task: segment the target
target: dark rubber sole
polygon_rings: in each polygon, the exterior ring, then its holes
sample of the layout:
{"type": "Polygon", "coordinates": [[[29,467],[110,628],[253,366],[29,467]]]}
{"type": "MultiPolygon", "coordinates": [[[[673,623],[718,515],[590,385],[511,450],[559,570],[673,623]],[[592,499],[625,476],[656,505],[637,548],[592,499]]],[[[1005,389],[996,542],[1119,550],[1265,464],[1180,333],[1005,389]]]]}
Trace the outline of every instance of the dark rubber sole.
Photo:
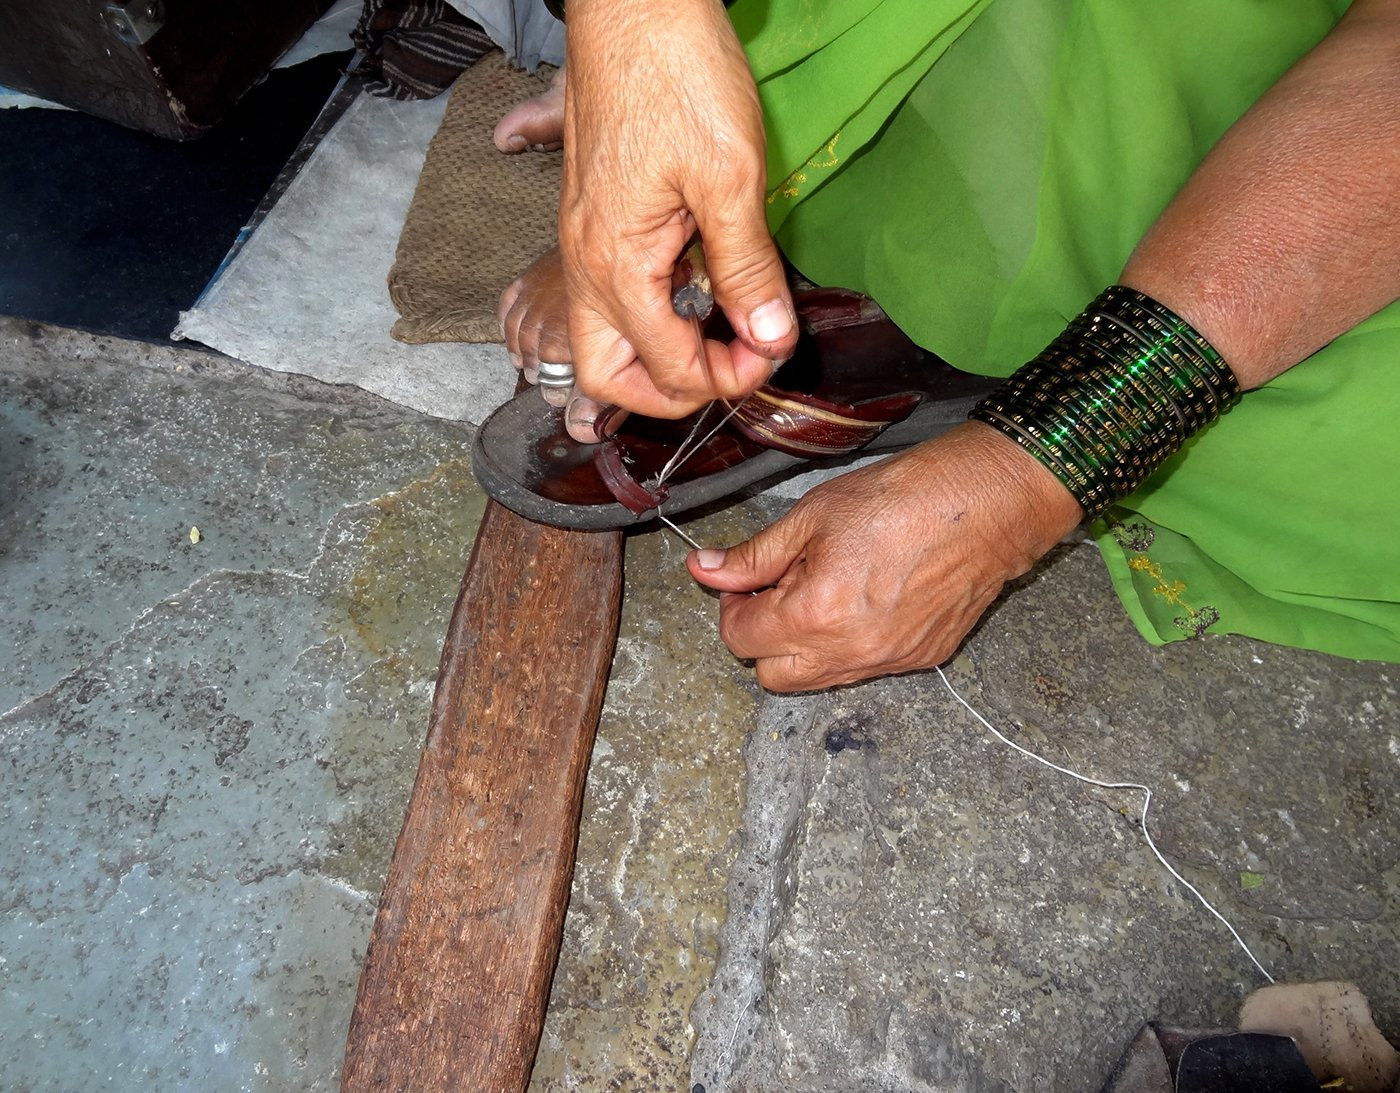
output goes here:
{"type": "MultiPolygon", "coordinates": [[[[472,449],[472,469],[478,481],[489,496],[527,519],[559,527],[592,530],[620,528],[656,519],[658,509],[636,514],[614,501],[580,504],[546,497],[530,486],[547,474],[536,453],[547,451],[576,466],[590,461],[591,447],[579,444],[565,435],[561,411],[548,406],[534,389],[521,392],[497,410],[481,426],[472,449]]],[[[935,437],[967,419],[968,412],[998,381],[984,380],[976,391],[940,399],[927,399],[906,419],[889,427],[867,446],[840,459],[814,461],[767,449],[734,466],[672,485],[660,511],[672,517],[712,503],[751,487],[767,485],[815,468],[845,465],[867,455],[900,450],[935,437]]]]}

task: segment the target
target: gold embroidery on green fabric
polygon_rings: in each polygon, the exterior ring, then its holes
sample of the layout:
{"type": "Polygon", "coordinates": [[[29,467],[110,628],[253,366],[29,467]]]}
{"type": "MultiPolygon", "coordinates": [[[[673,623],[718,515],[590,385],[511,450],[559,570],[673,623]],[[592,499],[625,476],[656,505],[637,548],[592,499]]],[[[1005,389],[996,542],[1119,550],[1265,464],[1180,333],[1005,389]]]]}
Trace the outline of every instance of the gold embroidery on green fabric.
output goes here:
{"type": "Polygon", "coordinates": [[[1184,597],[1186,586],[1181,580],[1167,580],[1160,564],[1151,560],[1146,553],[1155,539],[1155,530],[1149,525],[1139,522],[1128,524],[1112,521],[1108,527],[1116,541],[1128,555],[1127,562],[1129,569],[1145,574],[1155,582],[1152,592],[1173,606],[1183,609],[1186,613],[1173,619],[1174,625],[1189,637],[1200,637],[1214,624],[1220,620],[1220,613],[1214,606],[1204,605],[1199,609],[1192,606],[1184,597]]]}
{"type": "Polygon", "coordinates": [[[801,167],[795,170],[767,194],[767,202],[772,206],[780,197],[790,200],[800,197],[810,177],[808,172],[834,169],[840,162],[840,158],[836,151],[836,146],[842,131],[838,130],[826,144],[820,149],[801,167]]]}

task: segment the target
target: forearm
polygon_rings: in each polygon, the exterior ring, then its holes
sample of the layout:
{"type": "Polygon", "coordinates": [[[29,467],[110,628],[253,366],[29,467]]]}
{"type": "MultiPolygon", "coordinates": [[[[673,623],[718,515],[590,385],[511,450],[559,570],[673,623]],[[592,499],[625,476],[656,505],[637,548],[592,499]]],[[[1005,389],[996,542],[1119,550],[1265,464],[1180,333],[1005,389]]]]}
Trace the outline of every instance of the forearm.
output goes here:
{"type": "Polygon", "coordinates": [[[1400,296],[1400,0],[1358,0],[1330,36],[1294,66],[1221,140],[1140,244],[1124,270],[1121,282],[1165,303],[1195,325],[1222,353],[1246,390],[1269,381],[1400,296]]]}
{"type": "Polygon", "coordinates": [[[662,29],[684,29],[715,14],[726,18],[724,0],[567,0],[566,38],[570,60],[576,49],[588,50],[625,41],[638,48],[645,48],[648,40],[662,29]]]}

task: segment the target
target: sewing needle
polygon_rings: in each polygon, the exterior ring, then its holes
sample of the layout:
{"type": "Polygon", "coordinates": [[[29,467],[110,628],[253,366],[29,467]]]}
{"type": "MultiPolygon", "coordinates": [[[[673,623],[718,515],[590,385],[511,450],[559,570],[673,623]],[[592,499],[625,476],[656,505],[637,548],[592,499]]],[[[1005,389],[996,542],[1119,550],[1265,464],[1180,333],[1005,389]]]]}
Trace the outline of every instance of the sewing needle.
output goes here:
{"type": "Polygon", "coordinates": [[[688,310],[696,342],[698,357],[701,366],[708,370],[708,362],[701,320],[697,311],[692,307],[688,310]]]}

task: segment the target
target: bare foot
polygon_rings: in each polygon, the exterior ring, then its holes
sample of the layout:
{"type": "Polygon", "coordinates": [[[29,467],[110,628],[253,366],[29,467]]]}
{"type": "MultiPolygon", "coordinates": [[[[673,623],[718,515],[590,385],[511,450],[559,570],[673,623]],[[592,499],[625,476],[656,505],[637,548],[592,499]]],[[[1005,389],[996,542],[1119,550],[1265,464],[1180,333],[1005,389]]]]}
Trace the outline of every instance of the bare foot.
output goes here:
{"type": "Polygon", "coordinates": [[[494,142],[501,152],[509,154],[521,153],[528,149],[538,151],[554,151],[562,147],[564,124],[565,68],[561,67],[556,71],[549,88],[542,94],[519,103],[502,117],[494,132],[494,142]]]}
{"type": "MultiPolygon", "coordinates": [[[[503,335],[512,362],[530,384],[537,384],[540,361],[566,363],[572,360],[568,337],[566,292],[561,256],[555,247],[542,255],[504,291],[497,309],[503,335]]],[[[615,430],[628,415],[613,408],[607,408],[588,398],[575,394],[569,399],[565,413],[565,423],[570,436],[583,443],[595,443],[603,438],[594,424],[602,417],[605,435],[615,430]]]]}
{"type": "Polygon", "coordinates": [[[507,349],[516,368],[523,369],[527,382],[536,383],[540,360],[563,363],[571,361],[567,324],[567,302],[561,255],[556,247],[542,255],[504,291],[497,308],[507,349]]]}

